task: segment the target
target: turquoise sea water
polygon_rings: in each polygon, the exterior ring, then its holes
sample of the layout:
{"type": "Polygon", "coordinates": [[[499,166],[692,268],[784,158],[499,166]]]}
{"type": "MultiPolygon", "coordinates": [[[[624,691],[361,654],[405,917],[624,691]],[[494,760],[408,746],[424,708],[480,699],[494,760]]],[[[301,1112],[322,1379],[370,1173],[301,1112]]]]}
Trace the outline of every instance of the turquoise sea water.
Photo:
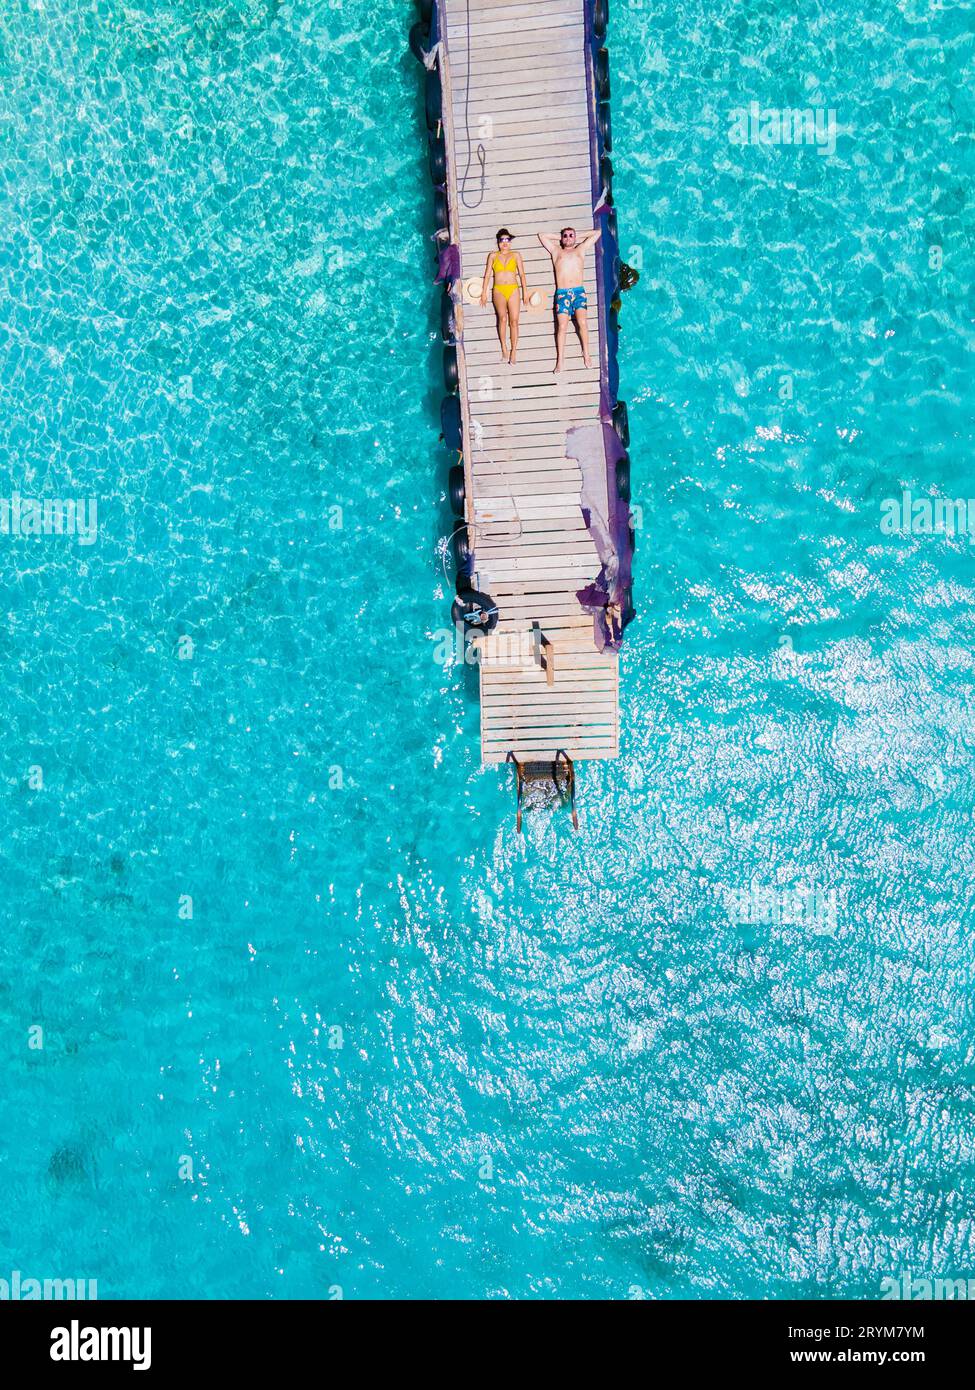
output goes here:
{"type": "Polygon", "coordinates": [[[438,445],[439,355],[418,69],[405,51],[410,5],[230,3],[11,2],[0,19],[1,492],[98,498],[98,544],[2,537],[0,905],[0,1275],[96,1277],[100,1296],[233,1297],[876,1297],[886,1276],[975,1276],[973,541],[880,533],[880,501],[902,491],[972,497],[971,13],[917,2],[836,16],[817,5],[618,3],[611,14],[616,186],[624,257],[643,271],[622,312],[621,392],[631,404],[638,612],[623,659],[622,759],[580,770],[580,836],[555,811],[532,814],[518,843],[508,778],[479,771],[472,683],[432,660],[453,583],[443,568],[445,460],[438,445]],[[836,152],[731,144],[730,112],[750,103],[836,110],[836,152]],[[835,924],[734,923],[726,894],[751,884],[784,890],[813,882],[836,900],[835,924]]]}

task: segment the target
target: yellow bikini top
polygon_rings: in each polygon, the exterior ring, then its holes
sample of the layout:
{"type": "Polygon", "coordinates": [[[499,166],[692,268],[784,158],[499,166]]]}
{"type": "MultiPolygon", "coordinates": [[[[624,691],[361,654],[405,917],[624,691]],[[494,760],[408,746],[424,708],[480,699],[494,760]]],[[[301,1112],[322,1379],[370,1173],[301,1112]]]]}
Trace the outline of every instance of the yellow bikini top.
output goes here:
{"type": "Polygon", "coordinates": [[[507,264],[503,264],[499,255],[495,255],[492,264],[492,268],[495,273],[500,272],[512,272],[517,270],[517,261],[516,256],[512,255],[509,259],[507,264]]]}

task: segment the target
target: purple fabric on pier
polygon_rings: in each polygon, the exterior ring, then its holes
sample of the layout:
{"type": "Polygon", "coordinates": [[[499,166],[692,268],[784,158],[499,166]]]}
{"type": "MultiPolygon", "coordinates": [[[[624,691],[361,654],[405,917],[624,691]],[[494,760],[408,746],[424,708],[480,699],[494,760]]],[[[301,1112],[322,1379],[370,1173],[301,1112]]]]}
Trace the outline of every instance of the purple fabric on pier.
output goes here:
{"type": "Polygon", "coordinates": [[[440,283],[446,280],[459,278],[461,271],[460,249],[455,243],[451,243],[439,250],[438,263],[438,273],[434,283],[440,283]]]}
{"type": "Polygon", "coordinates": [[[618,499],[615,484],[616,461],[626,453],[613,427],[602,421],[568,430],[566,437],[566,456],[577,460],[582,474],[581,505],[584,520],[596,547],[600,563],[599,573],[589,585],[576,593],[581,606],[593,616],[595,644],[598,650],[619,650],[622,638],[622,627],[618,622],[611,632],[607,616],[608,604],[624,607],[624,592],[631,582],[631,559],[628,507],[618,499]]]}

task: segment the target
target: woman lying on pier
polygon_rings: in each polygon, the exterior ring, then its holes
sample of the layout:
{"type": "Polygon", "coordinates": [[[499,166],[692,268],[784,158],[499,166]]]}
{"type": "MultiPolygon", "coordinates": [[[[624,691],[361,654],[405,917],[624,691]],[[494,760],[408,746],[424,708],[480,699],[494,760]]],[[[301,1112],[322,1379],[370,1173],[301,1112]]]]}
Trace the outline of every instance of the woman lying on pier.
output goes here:
{"type": "Polygon", "coordinates": [[[498,252],[487,255],[480,303],[484,308],[487,304],[489,282],[493,271],[493,297],[502,362],[515,364],[518,344],[521,296],[527,301],[529,296],[523,259],[520,253],[511,251],[512,234],[504,227],[496,233],[498,252]],[[510,350],[506,345],[506,338],[510,334],[510,350]]]}

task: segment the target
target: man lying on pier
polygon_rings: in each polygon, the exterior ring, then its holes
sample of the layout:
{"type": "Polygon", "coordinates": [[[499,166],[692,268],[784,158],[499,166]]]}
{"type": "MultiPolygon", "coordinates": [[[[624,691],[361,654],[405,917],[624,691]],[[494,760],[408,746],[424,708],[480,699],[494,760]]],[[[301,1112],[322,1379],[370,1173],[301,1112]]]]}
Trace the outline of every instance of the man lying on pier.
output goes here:
{"type": "Polygon", "coordinates": [[[552,258],[556,284],[555,308],[557,325],[555,374],[561,370],[564,346],[570,317],[573,318],[580,340],[585,368],[592,369],[588,345],[588,330],[586,318],[587,299],[584,284],[584,256],[588,247],[595,244],[601,236],[601,229],[586,232],[579,237],[573,227],[562,228],[558,238],[551,234],[539,233],[537,237],[552,258]]]}

